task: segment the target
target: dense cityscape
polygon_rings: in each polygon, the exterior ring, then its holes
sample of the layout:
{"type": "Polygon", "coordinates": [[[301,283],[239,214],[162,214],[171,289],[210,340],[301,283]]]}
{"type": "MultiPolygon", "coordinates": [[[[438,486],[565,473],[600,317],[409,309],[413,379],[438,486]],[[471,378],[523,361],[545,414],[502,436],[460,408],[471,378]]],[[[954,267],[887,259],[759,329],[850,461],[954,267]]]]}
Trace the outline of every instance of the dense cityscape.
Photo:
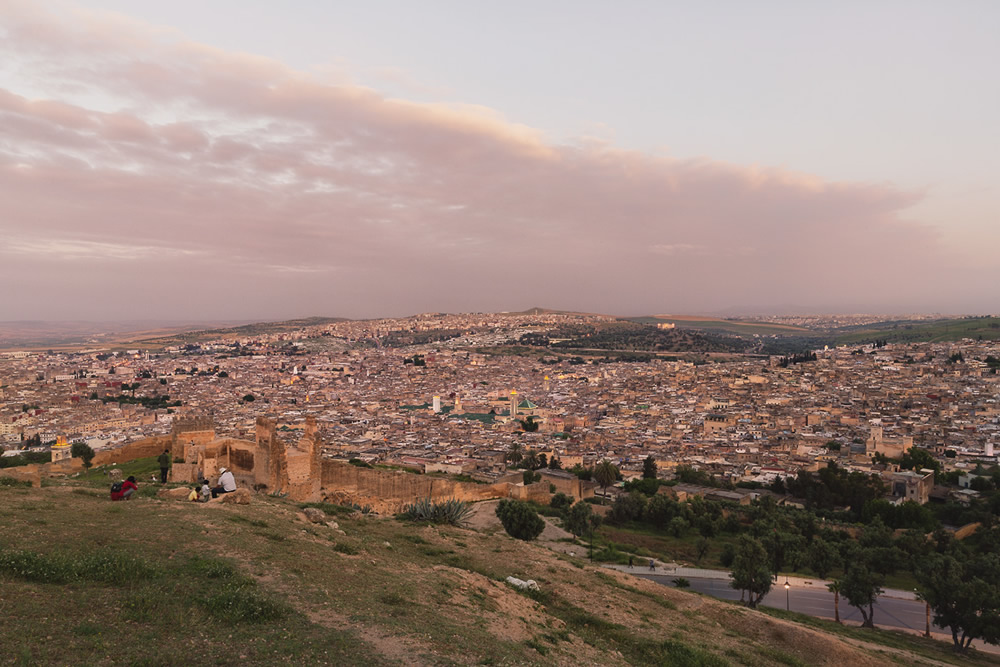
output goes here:
{"type": "MultiPolygon", "coordinates": [[[[32,443],[38,452],[59,439],[88,442],[95,450],[170,431],[174,418],[211,416],[219,433],[248,438],[259,413],[276,417],[282,430],[302,429],[307,414],[316,417],[325,456],[495,479],[505,473],[505,454],[514,443],[559,461],[564,469],[610,459],[627,476],[641,474],[643,459],[652,455],[662,472],[687,464],[726,483],[755,482],[765,485],[835,461],[849,469],[904,481],[907,475],[873,457],[877,454],[896,460],[913,445],[927,451],[940,461],[942,473],[962,472],[963,486],[946,491],[957,500],[970,497],[969,476],[979,464],[994,465],[1000,427],[996,369],[1000,343],[987,341],[847,346],[815,351],[815,360],[787,364],[787,357],[754,357],[711,363],[657,358],[631,363],[547,348],[530,355],[509,352],[524,336],[557,327],[610,320],[596,315],[439,315],[390,320],[340,322],[251,337],[228,336],[157,350],[65,352],[8,352],[3,355],[0,431],[8,457],[32,443]],[[399,343],[420,336],[445,340],[413,345],[399,343]],[[538,426],[527,433],[523,423],[528,417],[538,426]]],[[[933,489],[932,481],[919,494],[923,503],[933,489]]]]}

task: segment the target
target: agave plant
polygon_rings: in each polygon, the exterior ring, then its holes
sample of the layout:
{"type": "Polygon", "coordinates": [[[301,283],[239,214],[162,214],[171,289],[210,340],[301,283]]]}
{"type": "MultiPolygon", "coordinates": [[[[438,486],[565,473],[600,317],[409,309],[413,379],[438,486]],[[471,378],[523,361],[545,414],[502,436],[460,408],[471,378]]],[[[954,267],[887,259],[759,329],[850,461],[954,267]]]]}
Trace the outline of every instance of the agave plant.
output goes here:
{"type": "Polygon", "coordinates": [[[468,503],[454,499],[438,502],[432,502],[430,498],[425,498],[405,506],[401,514],[402,518],[413,521],[422,522],[429,522],[439,524],[449,524],[459,526],[464,525],[467,521],[472,509],[468,503]]]}

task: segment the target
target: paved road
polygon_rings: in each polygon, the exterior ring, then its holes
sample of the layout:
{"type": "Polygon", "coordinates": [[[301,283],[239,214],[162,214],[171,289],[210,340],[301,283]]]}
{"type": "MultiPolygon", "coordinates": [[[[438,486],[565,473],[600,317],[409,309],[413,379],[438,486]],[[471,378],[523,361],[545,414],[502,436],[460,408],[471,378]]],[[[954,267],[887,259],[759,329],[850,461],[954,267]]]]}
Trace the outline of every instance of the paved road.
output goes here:
{"type": "MultiPolygon", "coordinates": [[[[761,603],[774,608],[785,608],[808,615],[832,619],[834,615],[834,595],[825,589],[792,587],[787,592],[779,582],[761,603]]],[[[924,632],[926,628],[926,612],[924,603],[919,601],[881,597],[875,605],[874,619],[877,626],[897,627],[924,632]]],[[[691,590],[724,599],[740,600],[740,592],[730,587],[729,580],[685,577],[691,582],[691,590]]],[[[863,620],[859,611],[850,605],[842,598],[840,602],[840,615],[842,620],[859,623],[863,620]]],[[[671,586],[676,574],[653,574],[637,569],[632,574],[671,586]]],[[[950,632],[932,624],[932,632],[950,632]]]]}
{"type": "MultiPolygon", "coordinates": [[[[777,584],[761,603],[774,608],[788,608],[792,611],[832,620],[834,616],[834,596],[821,585],[816,583],[814,588],[803,579],[792,579],[796,584],[786,591],[781,583],[777,584]]],[[[926,630],[926,604],[916,599],[904,599],[912,594],[905,591],[893,592],[903,597],[880,597],[875,606],[873,619],[877,627],[898,628],[921,634],[926,630]]],[[[689,581],[691,590],[723,599],[738,600],[741,593],[729,586],[729,580],[719,576],[699,577],[683,574],[689,581]]],[[[679,574],[672,572],[654,574],[643,568],[627,569],[621,566],[611,566],[616,569],[669,586],[679,574]]],[[[842,621],[859,624],[863,621],[860,612],[840,598],[840,616],[842,621]]],[[[942,628],[932,622],[931,631],[937,640],[952,642],[950,630],[942,628]]],[[[986,644],[976,639],[971,646],[981,651],[1000,655],[1000,646],[986,644]]]]}

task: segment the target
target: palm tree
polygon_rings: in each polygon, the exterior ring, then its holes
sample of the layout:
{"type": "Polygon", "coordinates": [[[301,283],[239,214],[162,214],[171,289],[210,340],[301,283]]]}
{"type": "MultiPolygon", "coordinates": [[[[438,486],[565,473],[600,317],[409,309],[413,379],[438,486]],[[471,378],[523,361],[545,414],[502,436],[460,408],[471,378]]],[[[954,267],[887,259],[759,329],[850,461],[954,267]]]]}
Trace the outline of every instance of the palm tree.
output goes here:
{"type": "Polygon", "coordinates": [[[834,593],[835,611],[835,623],[841,623],[839,615],[839,598],[841,590],[841,583],[839,579],[833,581],[827,585],[828,590],[834,593]]]}
{"type": "Polygon", "coordinates": [[[602,489],[602,493],[606,494],[606,488],[611,485],[617,480],[618,472],[617,467],[605,458],[595,466],[593,474],[594,480],[598,482],[602,489]]]}
{"type": "Polygon", "coordinates": [[[506,457],[509,462],[515,465],[521,462],[522,458],[521,447],[520,443],[515,441],[510,446],[506,457]]]}
{"type": "Polygon", "coordinates": [[[540,462],[538,453],[533,450],[527,450],[521,462],[528,470],[534,470],[540,467],[540,462]]]}

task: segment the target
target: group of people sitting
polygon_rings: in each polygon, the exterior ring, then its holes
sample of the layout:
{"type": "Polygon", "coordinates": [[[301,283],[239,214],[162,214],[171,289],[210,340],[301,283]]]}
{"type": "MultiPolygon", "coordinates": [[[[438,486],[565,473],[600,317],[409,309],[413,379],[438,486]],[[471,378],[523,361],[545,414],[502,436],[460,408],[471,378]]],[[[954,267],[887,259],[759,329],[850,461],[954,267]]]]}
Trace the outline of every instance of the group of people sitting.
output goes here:
{"type": "Polygon", "coordinates": [[[221,468],[217,487],[211,487],[207,479],[202,479],[192,487],[188,500],[194,502],[207,502],[212,498],[218,497],[221,494],[230,493],[235,491],[237,487],[233,473],[224,467],[221,468]]]}
{"type": "MultiPolygon", "coordinates": [[[[201,502],[208,502],[211,498],[215,498],[222,494],[234,492],[237,488],[235,478],[232,472],[225,467],[221,467],[217,487],[211,487],[207,479],[202,479],[193,487],[188,497],[188,501],[201,502]]],[[[110,491],[112,501],[129,500],[137,490],[137,484],[134,476],[129,476],[125,481],[112,483],[110,491]]]]}

